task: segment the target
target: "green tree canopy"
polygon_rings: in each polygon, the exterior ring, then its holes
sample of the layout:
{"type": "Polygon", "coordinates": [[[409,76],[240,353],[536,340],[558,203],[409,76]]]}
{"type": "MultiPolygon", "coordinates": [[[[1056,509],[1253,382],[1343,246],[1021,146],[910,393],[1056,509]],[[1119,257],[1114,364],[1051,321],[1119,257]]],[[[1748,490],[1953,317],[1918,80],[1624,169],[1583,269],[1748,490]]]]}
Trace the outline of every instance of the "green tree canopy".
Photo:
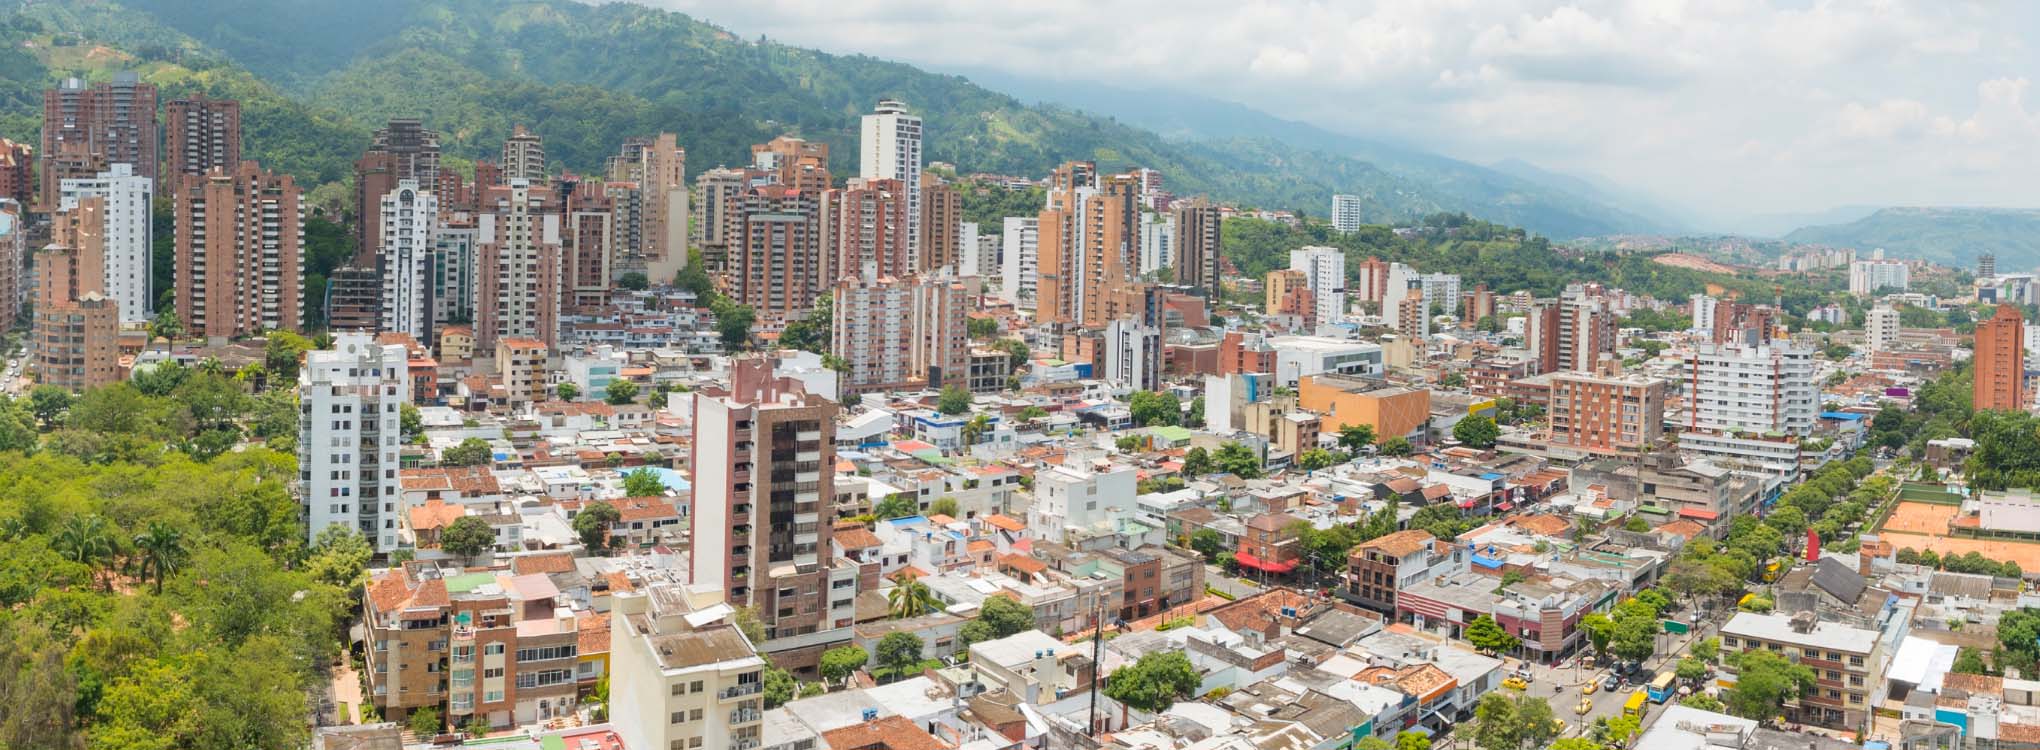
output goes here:
{"type": "Polygon", "coordinates": [[[496,540],[494,530],[481,517],[469,515],[457,519],[440,531],[440,545],[446,552],[468,559],[472,559],[493,548],[496,540]]]}
{"type": "Polygon", "coordinates": [[[1120,667],[1109,674],[1103,693],[1129,707],[1151,714],[1165,711],[1177,701],[1193,696],[1201,683],[1200,674],[1181,651],[1154,651],[1142,655],[1134,664],[1120,667]]]}
{"type": "Polygon", "coordinates": [[[487,441],[471,437],[465,439],[459,444],[442,452],[441,464],[445,466],[477,466],[489,464],[493,458],[493,450],[487,441]]]}
{"type": "Polygon", "coordinates": [[[1485,450],[1493,447],[1500,435],[1500,429],[1493,420],[1484,416],[1473,415],[1462,418],[1454,425],[1453,432],[1455,439],[1468,446],[1485,450]]]}
{"type": "Polygon", "coordinates": [[[572,522],[573,529],[586,549],[595,554],[599,554],[610,548],[610,529],[621,519],[621,514],[615,506],[605,502],[590,501],[575,516],[572,522]]]}

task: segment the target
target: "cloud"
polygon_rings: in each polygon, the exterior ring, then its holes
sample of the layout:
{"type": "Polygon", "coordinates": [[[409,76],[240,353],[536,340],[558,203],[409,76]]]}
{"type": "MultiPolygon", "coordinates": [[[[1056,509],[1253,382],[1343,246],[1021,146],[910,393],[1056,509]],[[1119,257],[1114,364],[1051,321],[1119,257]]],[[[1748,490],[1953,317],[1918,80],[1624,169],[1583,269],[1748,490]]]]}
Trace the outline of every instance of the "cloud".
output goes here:
{"type": "Polygon", "coordinates": [[[1979,203],[2040,205],[2040,140],[2025,98],[2029,80],[2040,77],[2040,52],[2028,36],[2040,23],[2040,5],[1940,0],[1256,0],[1040,0],[1026,4],[981,0],[637,0],[693,14],[747,36],[762,33],[787,43],[896,59],[935,69],[992,69],[1031,77],[1190,91],[1339,130],[1366,123],[1366,135],[1403,140],[1477,162],[1514,157],[1563,171],[1595,173],[1718,215],[1814,210],[1847,203],[1979,203]]]}

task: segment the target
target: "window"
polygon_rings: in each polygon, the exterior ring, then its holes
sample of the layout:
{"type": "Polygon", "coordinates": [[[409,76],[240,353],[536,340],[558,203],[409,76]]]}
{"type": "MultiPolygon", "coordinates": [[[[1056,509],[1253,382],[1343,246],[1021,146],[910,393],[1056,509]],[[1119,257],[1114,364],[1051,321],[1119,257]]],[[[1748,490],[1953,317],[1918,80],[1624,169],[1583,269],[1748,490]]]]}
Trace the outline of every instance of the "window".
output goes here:
{"type": "Polygon", "coordinates": [[[689,720],[692,721],[701,721],[703,714],[703,710],[699,708],[695,708],[690,711],[689,720]]]}
{"type": "Polygon", "coordinates": [[[517,653],[517,661],[522,662],[569,658],[576,655],[577,645],[563,645],[559,646],[524,648],[520,648],[517,653]]]}
{"type": "Polygon", "coordinates": [[[483,653],[488,656],[499,656],[504,654],[506,649],[505,645],[499,642],[485,644],[483,653]]]}
{"type": "Polygon", "coordinates": [[[675,696],[679,696],[686,693],[686,685],[683,683],[674,683],[670,689],[670,695],[675,696]]]}
{"type": "Polygon", "coordinates": [[[496,668],[484,668],[483,673],[484,678],[498,679],[504,676],[505,669],[497,666],[496,668]]]}
{"type": "Polygon", "coordinates": [[[680,724],[686,722],[686,711],[678,711],[671,713],[670,724],[680,724]]]}
{"type": "Polygon", "coordinates": [[[700,748],[703,744],[703,738],[697,736],[689,739],[688,744],[688,748],[700,748]]]}
{"type": "Polygon", "coordinates": [[[692,682],[690,686],[690,692],[700,693],[704,688],[704,683],[698,680],[692,682]]]}

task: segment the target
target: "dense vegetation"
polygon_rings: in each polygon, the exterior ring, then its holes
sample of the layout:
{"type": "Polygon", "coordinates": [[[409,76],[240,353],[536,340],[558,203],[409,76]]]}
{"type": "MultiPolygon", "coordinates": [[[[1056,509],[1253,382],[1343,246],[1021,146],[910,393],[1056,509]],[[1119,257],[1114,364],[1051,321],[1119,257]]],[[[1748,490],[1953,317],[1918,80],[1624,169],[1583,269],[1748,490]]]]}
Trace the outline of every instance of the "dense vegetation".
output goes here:
{"type": "Polygon", "coordinates": [[[1867,217],[1846,224],[1804,227],[1785,235],[1788,241],[1850,247],[1866,253],[1882,247],[1896,257],[1914,257],[1957,267],[1972,267],[1978,254],[1988,252],[1997,254],[1999,268],[2009,271],[2027,270],[2040,265],[2040,250],[2036,250],[2031,238],[2040,231],[2040,211],[2024,209],[1906,207],[1882,209],[1867,217]]]}
{"type": "Polygon", "coordinates": [[[953,163],[961,170],[1040,176],[1062,161],[1089,158],[1108,170],[1140,165],[1164,171],[1174,192],[1319,213],[1332,192],[1363,194],[1375,220],[1403,220],[1438,211],[1469,211],[1565,237],[1633,229],[1634,215],[1499,173],[1487,185],[1418,170],[1388,171],[1362,160],[1252,137],[1177,142],[1115,120],[1051,105],[1030,105],[965,81],[867,57],[830,55],[758,39],[749,41],[688,17],[628,3],[585,4],[560,0],[389,0],[296,2],[284,13],[263,0],[231,0],[199,5],[171,0],[23,5],[40,41],[61,30],[82,48],[101,43],[113,49],[95,54],[0,55],[11,89],[0,88],[0,123],[13,138],[33,134],[37,88],[61,72],[104,73],[134,66],[173,95],[193,90],[242,98],[250,154],[315,184],[341,180],[373,128],[390,116],[420,116],[441,132],[450,155],[492,158],[515,123],[542,134],[555,167],[595,173],[624,137],[666,130],[681,132],[695,169],[748,161],[748,146],[786,131],[831,144],[843,175],[857,135],[857,118],[881,97],[900,97],[927,119],[926,159],[953,163]]]}
{"type": "Polygon", "coordinates": [[[370,551],[358,534],[330,534],[308,547],[289,488],[297,473],[290,451],[296,428],[296,403],[287,390],[261,391],[270,374],[260,363],[232,375],[213,366],[160,368],[137,381],[91,391],[75,399],[56,389],[40,388],[27,399],[0,400],[0,676],[0,748],[118,747],[143,748],[297,747],[308,741],[308,692],[336,656],[370,551]],[[279,451],[257,445],[228,451],[244,435],[267,439],[279,451]]]}
{"type": "Polygon", "coordinates": [[[1222,226],[1224,253],[1240,272],[1253,278],[1289,265],[1289,251],[1308,245],[1332,246],[1346,251],[1348,277],[1357,281],[1359,263],[1369,257],[1408,264],[1421,271],[1460,274],[1464,291],[1482,283],[1500,295],[1525,289],[1539,296],[1552,296],[1572,282],[1596,282],[1674,302],[1708,290],[1710,284],[1741,293],[1744,298],[1767,300],[1780,293],[1788,311],[1801,314],[1824,301],[1832,290],[1793,279],[1775,280],[1707,272],[1655,263],[1650,254],[1603,252],[1573,253],[1556,250],[1550,241],[1520,229],[1453,214],[1437,214],[1399,232],[1392,227],[1371,225],[1350,233],[1341,233],[1318,221],[1294,225],[1243,217],[1227,218],[1222,226]]]}

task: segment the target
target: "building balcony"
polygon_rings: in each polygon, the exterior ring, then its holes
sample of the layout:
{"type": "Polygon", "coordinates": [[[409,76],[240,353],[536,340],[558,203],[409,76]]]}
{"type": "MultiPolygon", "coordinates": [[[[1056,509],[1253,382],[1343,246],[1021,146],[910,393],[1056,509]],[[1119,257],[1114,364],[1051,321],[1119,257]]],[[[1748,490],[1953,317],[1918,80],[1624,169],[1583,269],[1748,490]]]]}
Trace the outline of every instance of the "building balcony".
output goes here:
{"type": "Polygon", "coordinates": [[[726,701],[733,700],[757,694],[762,691],[762,682],[753,682],[755,683],[741,684],[723,689],[719,695],[719,700],[726,701]]]}

